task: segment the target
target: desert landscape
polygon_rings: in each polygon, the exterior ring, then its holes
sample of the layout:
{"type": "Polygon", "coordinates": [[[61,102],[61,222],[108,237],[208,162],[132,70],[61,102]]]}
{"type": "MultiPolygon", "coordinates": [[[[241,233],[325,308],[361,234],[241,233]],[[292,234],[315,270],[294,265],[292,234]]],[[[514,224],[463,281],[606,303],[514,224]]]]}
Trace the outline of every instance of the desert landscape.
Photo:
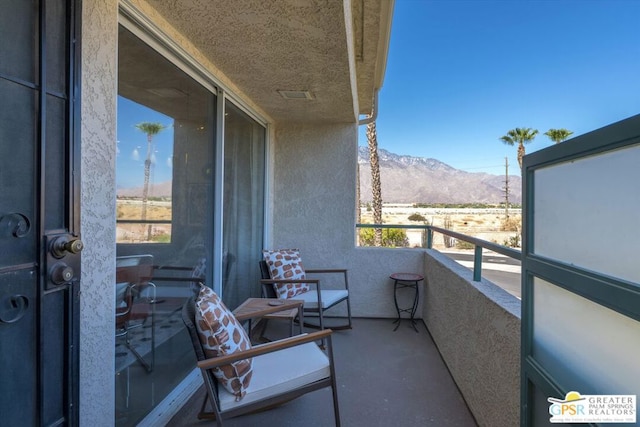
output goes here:
{"type": "MultiPolygon", "coordinates": [[[[131,223],[126,224],[118,223],[116,231],[116,237],[117,243],[137,243],[148,242],[148,225],[143,224],[131,223]]],[[[117,199],[116,204],[116,214],[118,220],[141,220],[142,201],[139,199],[117,199]]],[[[147,219],[152,220],[171,221],[172,209],[170,201],[154,201],[150,200],[147,205],[147,219]]],[[[151,224],[151,242],[165,242],[170,241],[171,229],[171,224],[151,224]]]]}
{"type": "MultiPolygon", "coordinates": [[[[383,224],[411,225],[410,224],[422,225],[423,222],[409,220],[410,216],[417,214],[425,218],[427,223],[431,225],[452,230],[464,234],[507,246],[519,247],[519,239],[521,227],[521,209],[510,208],[507,220],[504,208],[418,208],[411,204],[385,204],[383,208],[383,224]]],[[[421,230],[406,230],[411,247],[420,246],[422,237],[421,230]]],[[[373,223],[372,212],[368,207],[361,207],[361,223],[373,223]]],[[[435,234],[434,239],[434,248],[446,248],[444,236],[435,234]]]]}
{"type": "MultiPolygon", "coordinates": [[[[423,220],[413,221],[408,217],[419,215],[430,225],[448,229],[461,233],[496,243],[519,248],[519,238],[521,227],[521,209],[510,208],[508,220],[504,208],[426,208],[416,207],[412,204],[384,204],[383,209],[383,224],[412,225],[424,225],[423,220]]],[[[120,224],[117,228],[117,241],[130,243],[147,241],[148,226],[141,224],[120,224]]],[[[141,201],[134,199],[117,199],[117,219],[122,220],[139,220],[141,212],[141,201]]],[[[147,216],[149,220],[171,220],[171,201],[148,201],[147,216]]],[[[170,241],[171,224],[152,224],[151,241],[170,241]]],[[[422,246],[422,230],[415,230],[407,229],[406,232],[410,247],[422,246]]],[[[369,207],[361,207],[361,223],[373,223],[373,213],[369,207]]],[[[440,249],[452,247],[446,245],[444,236],[436,234],[434,238],[434,248],[440,249]]],[[[461,249],[469,249],[459,242],[456,246],[461,249]]]]}

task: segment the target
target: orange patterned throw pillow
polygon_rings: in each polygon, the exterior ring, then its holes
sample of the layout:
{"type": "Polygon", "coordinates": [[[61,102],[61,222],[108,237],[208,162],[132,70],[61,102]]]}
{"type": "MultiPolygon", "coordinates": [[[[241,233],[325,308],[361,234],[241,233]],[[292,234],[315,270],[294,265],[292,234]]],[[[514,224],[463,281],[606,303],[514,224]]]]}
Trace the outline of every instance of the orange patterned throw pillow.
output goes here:
{"type": "MultiPolygon", "coordinates": [[[[199,337],[205,353],[208,358],[216,357],[234,353],[238,351],[247,350],[251,348],[250,340],[245,330],[213,290],[205,286],[201,286],[198,296],[195,302],[196,308],[195,319],[199,337]]],[[[213,374],[222,385],[231,393],[236,396],[236,402],[244,397],[252,376],[252,358],[231,363],[214,369],[213,374]]]]}
{"type": "MultiPolygon", "coordinates": [[[[306,278],[300,255],[298,249],[281,249],[279,250],[263,250],[263,256],[268,266],[270,273],[271,279],[283,279],[290,280],[306,278]]],[[[310,287],[308,283],[287,283],[283,284],[275,284],[275,288],[278,298],[287,299],[308,291],[310,287]]]]}

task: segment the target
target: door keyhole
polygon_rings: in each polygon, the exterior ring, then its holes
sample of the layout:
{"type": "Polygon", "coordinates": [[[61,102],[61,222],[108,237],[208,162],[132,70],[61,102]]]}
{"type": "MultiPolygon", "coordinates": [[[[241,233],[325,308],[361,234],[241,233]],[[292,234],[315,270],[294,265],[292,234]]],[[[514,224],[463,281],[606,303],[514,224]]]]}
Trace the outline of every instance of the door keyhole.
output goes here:
{"type": "Polygon", "coordinates": [[[56,285],[63,285],[70,282],[73,278],[74,274],[74,269],[64,263],[60,262],[54,265],[51,269],[50,273],[51,281],[56,285]]]}

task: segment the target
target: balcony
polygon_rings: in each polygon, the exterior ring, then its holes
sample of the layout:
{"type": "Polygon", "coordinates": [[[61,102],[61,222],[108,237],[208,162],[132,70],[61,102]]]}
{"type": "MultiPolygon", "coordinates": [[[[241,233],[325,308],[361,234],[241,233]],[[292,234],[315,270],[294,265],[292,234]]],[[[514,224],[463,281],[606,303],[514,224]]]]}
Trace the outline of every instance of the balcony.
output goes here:
{"type": "MultiPolygon", "coordinates": [[[[353,277],[365,278],[372,272],[420,268],[426,280],[420,290],[418,334],[405,320],[394,333],[393,289],[385,278],[382,290],[372,292],[377,300],[384,300],[390,309],[381,315],[356,317],[353,330],[334,332],[334,348],[342,424],[348,426],[426,425],[449,426],[511,426],[520,424],[520,300],[485,279],[473,281],[473,272],[433,249],[363,249],[358,257],[358,262],[350,265],[353,277]]],[[[298,425],[317,426],[332,425],[330,391],[324,390],[307,395],[279,408],[225,422],[227,426],[255,425],[276,426],[298,425]]],[[[202,387],[170,422],[170,426],[194,426],[207,424],[195,418],[205,392],[202,387]]],[[[365,280],[353,280],[352,299],[366,298],[365,280]]],[[[287,325],[270,322],[266,335],[286,334],[287,325]]]]}

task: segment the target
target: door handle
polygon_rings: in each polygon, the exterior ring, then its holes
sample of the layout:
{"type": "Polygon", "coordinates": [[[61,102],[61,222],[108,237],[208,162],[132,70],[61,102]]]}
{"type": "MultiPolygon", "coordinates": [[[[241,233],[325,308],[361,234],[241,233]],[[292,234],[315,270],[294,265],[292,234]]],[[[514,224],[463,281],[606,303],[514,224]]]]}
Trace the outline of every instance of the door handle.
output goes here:
{"type": "Polygon", "coordinates": [[[80,253],[84,248],[84,244],[77,235],[65,233],[63,234],[48,235],[45,246],[47,250],[46,265],[46,270],[48,274],[48,279],[45,286],[46,290],[60,289],[64,285],[72,285],[80,275],[81,267],[80,253]]]}
{"type": "Polygon", "coordinates": [[[62,236],[56,238],[52,240],[50,247],[50,251],[52,256],[56,258],[60,258],[64,257],[67,253],[76,254],[82,251],[84,247],[83,242],[79,239],[67,239],[67,237],[62,236]]]}

